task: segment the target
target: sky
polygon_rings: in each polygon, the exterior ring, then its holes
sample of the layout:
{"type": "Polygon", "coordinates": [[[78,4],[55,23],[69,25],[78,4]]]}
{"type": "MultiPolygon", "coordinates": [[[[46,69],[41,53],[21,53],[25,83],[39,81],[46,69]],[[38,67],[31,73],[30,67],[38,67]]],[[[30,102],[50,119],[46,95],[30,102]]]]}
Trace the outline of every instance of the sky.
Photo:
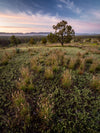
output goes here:
{"type": "Polygon", "coordinates": [[[64,20],[68,22],[68,24],[72,26],[76,33],[100,33],[100,0],[0,0],[0,32],[18,33],[21,32],[25,33],[30,32],[53,32],[53,30],[52,26],[55,25],[62,20],[64,20]]]}

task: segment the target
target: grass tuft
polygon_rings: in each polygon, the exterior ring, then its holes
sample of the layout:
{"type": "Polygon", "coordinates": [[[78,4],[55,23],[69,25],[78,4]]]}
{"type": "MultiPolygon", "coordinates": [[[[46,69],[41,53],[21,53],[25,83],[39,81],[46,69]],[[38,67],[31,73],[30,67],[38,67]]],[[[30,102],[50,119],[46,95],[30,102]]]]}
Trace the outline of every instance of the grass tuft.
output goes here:
{"type": "Polygon", "coordinates": [[[24,129],[29,126],[31,118],[30,115],[30,107],[28,102],[26,101],[25,96],[23,91],[16,91],[18,92],[14,92],[12,95],[12,101],[15,113],[16,118],[15,119],[15,123],[12,123],[17,125],[22,123],[23,121],[23,127],[24,129]]]}
{"type": "Polygon", "coordinates": [[[72,80],[71,73],[70,74],[69,70],[65,70],[63,73],[61,78],[63,79],[61,79],[63,87],[68,87],[69,89],[72,84],[72,80]]]}
{"type": "Polygon", "coordinates": [[[94,90],[100,91],[100,78],[93,76],[92,80],[90,84],[91,88],[94,90]]]}
{"type": "Polygon", "coordinates": [[[47,68],[46,66],[44,75],[46,79],[53,79],[54,76],[52,68],[48,67],[47,68]]]}

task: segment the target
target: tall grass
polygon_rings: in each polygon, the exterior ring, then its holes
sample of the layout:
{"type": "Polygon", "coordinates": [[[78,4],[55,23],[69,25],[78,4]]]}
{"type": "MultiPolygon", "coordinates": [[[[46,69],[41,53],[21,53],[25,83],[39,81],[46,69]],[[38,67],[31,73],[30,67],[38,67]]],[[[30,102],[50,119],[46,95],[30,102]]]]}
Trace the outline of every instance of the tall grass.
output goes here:
{"type": "Polygon", "coordinates": [[[90,65],[89,72],[94,72],[92,73],[96,72],[97,66],[98,68],[98,63],[95,61],[90,65]]]}
{"type": "Polygon", "coordinates": [[[34,89],[34,85],[33,85],[30,73],[28,67],[22,67],[20,70],[21,74],[21,78],[20,76],[18,83],[17,81],[17,87],[21,90],[26,91],[34,89]]]}
{"type": "Polygon", "coordinates": [[[40,63],[39,64],[37,60],[39,59],[35,57],[33,57],[30,62],[31,69],[37,72],[41,72],[42,70],[42,65],[40,63]]]}
{"type": "Polygon", "coordinates": [[[23,92],[24,91],[17,91],[13,93],[12,96],[12,101],[15,113],[15,120],[14,121],[12,120],[11,124],[12,122],[12,126],[13,124],[17,125],[21,125],[20,124],[22,125],[24,130],[26,130],[26,127],[28,127],[30,123],[31,118],[30,115],[30,107],[28,102],[26,101],[25,96],[23,92]],[[22,122],[23,124],[21,124],[22,122]]]}
{"type": "Polygon", "coordinates": [[[46,66],[44,75],[46,79],[53,79],[54,75],[52,68],[48,67],[47,68],[46,66]]]}
{"type": "Polygon", "coordinates": [[[91,81],[90,85],[93,90],[96,90],[100,92],[100,78],[95,76],[94,75],[91,81]]]}
{"type": "Polygon", "coordinates": [[[7,65],[12,56],[10,53],[6,52],[2,55],[2,56],[0,60],[0,64],[3,65],[7,65]]]}
{"type": "Polygon", "coordinates": [[[63,87],[65,87],[70,88],[70,87],[72,84],[72,79],[71,74],[69,70],[65,70],[62,75],[61,79],[63,87]]]}
{"type": "Polygon", "coordinates": [[[54,103],[50,102],[50,97],[46,97],[42,95],[40,95],[39,99],[37,104],[39,108],[38,113],[39,113],[39,117],[44,120],[47,121],[51,120],[53,113],[53,104],[54,103]]]}

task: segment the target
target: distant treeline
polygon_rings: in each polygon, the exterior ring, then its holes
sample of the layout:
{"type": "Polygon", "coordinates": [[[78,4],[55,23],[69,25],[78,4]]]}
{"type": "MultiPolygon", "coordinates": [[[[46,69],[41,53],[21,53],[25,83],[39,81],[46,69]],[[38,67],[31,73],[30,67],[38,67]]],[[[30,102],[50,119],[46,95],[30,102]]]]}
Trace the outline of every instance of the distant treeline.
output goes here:
{"type": "MultiPolygon", "coordinates": [[[[30,39],[33,38],[35,42],[36,43],[41,41],[43,37],[44,36],[16,36],[16,37],[18,40],[19,44],[25,43],[29,43],[30,39]]],[[[11,45],[11,39],[10,41],[11,36],[0,36],[0,47],[7,47],[11,45]]]]}
{"type": "MultiPolygon", "coordinates": [[[[43,42],[44,41],[45,43],[46,39],[49,43],[55,43],[59,42],[54,34],[50,33],[52,34],[50,34],[47,36],[15,36],[17,40],[18,44],[22,44],[25,43],[30,45],[31,44],[38,44],[42,41],[43,42]]],[[[86,42],[98,42],[99,41],[100,43],[100,35],[78,35],[74,37],[73,42],[81,42],[79,43],[86,42]]],[[[11,36],[0,36],[0,47],[6,47],[15,46],[11,44],[11,36]]],[[[69,42],[67,39],[65,43],[68,43],[69,42]]]]}

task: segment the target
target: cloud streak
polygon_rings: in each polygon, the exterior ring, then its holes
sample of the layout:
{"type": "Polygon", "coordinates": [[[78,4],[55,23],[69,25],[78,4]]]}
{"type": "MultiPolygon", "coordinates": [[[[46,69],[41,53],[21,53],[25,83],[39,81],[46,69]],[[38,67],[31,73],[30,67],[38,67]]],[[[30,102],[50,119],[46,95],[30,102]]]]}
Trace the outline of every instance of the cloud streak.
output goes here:
{"type": "Polygon", "coordinates": [[[73,1],[67,0],[59,0],[60,2],[66,5],[66,9],[67,8],[78,14],[82,13],[81,12],[81,9],[76,6],[73,1]]]}

